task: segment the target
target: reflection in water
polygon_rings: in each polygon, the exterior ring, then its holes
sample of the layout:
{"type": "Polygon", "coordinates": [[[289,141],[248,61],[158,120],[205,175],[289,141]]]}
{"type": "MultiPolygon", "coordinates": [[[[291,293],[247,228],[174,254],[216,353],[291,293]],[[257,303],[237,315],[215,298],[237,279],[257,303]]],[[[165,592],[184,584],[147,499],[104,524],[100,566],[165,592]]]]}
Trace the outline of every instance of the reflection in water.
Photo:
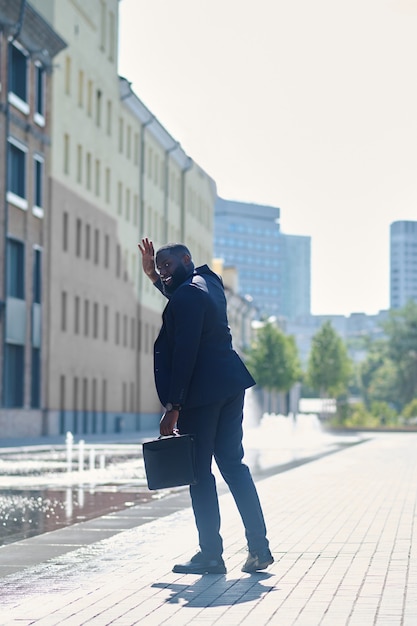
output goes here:
{"type": "Polygon", "coordinates": [[[96,517],[150,500],[154,496],[148,492],[117,491],[113,489],[96,491],[92,489],[86,491],[82,486],[76,489],[68,488],[64,489],[26,490],[8,490],[0,491],[0,546],[9,543],[46,532],[52,531],[65,526],[96,517]]]}
{"type": "MultiPolygon", "coordinates": [[[[138,454],[139,444],[95,444],[94,449],[84,446],[84,440],[76,444],[70,432],[64,445],[54,448],[43,448],[2,450],[0,458],[0,545],[47,532],[85,520],[97,517],[166,495],[170,491],[151,492],[147,489],[143,461],[138,454]]],[[[299,459],[308,459],[349,443],[344,436],[343,444],[339,438],[322,431],[320,422],[315,415],[298,415],[294,417],[263,414],[256,393],[248,393],[245,411],[244,445],[246,462],[256,476],[256,472],[274,471],[283,466],[299,459]]],[[[220,480],[216,467],[212,468],[220,480]]]]}

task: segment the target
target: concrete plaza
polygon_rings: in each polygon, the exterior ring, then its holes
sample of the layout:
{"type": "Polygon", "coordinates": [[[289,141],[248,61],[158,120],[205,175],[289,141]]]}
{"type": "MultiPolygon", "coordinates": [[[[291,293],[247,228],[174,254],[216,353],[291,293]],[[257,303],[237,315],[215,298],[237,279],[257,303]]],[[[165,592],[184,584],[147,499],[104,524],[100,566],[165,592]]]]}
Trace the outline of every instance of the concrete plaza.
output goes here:
{"type": "Polygon", "coordinates": [[[92,520],[0,548],[0,569],[4,567],[1,583],[0,622],[3,626],[35,624],[39,626],[94,624],[128,626],[144,623],[149,626],[199,624],[310,626],[417,626],[417,433],[381,433],[366,437],[359,443],[277,474],[264,473],[257,485],[264,510],[275,563],[264,572],[251,575],[240,572],[246,556],[243,528],[229,493],[221,494],[222,527],[227,575],[203,576],[174,574],[171,570],[174,563],[188,560],[197,549],[197,538],[187,492],[184,488],[160,501],[162,516],[142,508],[140,520],[135,518],[139,507],[101,517],[101,524],[92,520]]]}

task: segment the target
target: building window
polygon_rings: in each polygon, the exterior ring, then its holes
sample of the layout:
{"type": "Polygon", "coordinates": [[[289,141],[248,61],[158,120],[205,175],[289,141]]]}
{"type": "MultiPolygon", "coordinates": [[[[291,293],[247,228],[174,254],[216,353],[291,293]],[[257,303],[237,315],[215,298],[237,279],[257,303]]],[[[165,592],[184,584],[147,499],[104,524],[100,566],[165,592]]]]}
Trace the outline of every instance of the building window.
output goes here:
{"type": "Polygon", "coordinates": [[[71,93],[71,58],[67,56],[65,60],[65,91],[66,95],[70,95],[71,93]]]}
{"type": "Polygon", "coordinates": [[[149,179],[152,179],[152,165],[153,155],[152,148],[150,147],[148,147],[147,166],[147,172],[149,179]]]}
{"type": "Polygon", "coordinates": [[[141,351],[142,339],[142,324],[141,320],[138,320],[137,327],[137,352],[139,352],[141,351]]]}
{"type": "Polygon", "coordinates": [[[78,401],[79,391],[78,393],[79,385],[79,381],[78,377],[74,377],[73,382],[73,425],[74,433],[75,435],[78,431],[78,405],[79,407],[78,401]]]}
{"type": "Polygon", "coordinates": [[[24,260],[24,243],[17,240],[8,239],[7,244],[7,296],[21,299],[25,299],[24,260]]]}
{"type": "Polygon", "coordinates": [[[105,258],[104,262],[105,268],[109,268],[110,258],[109,260],[110,250],[110,240],[109,235],[105,235],[105,258]]]}
{"type": "Polygon", "coordinates": [[[119,153],[121,153],[123,152],[124,140],[124,122],[123,118],[119,118],[119,153]]]}
{"type": "Polygon", "coordinates": [[[120,313],[118,312],[116,312],[115,319],[115,344],[118,345],[119,345],[120,339],[120,313]]]}
{"type": "Polygon", "coordinates": [[[121,249],[119,244],[117,244],[116,249],[116,276],[119,277],[120,277],[121,269],[121,249]]]}
{"type": "Polygon", "coordinates": [[[105,433],[107,429],[106,427],[107,417],[106,413],[107,409],[107,380],[103,378],[102,385],[102,407],[103,433],[105,433]]]}
{"type": "Polygon", "coordinates": [[[100,243],[99,230],[95,228],[94,235],[94,263],[97,264],[99,263],[99,253],[100,243]]]}
{"type": "Polygon", "coordinates": [[[61,331],[65,332],[67,329],[67,292],[63,291],[62,293],[61,291],[61,331]]]}
{"type": "Polygon", "coordinates": [[[89,335],[89,301],[85,299],[84,304],[84,335],[87,336],[89,335]]]}
{"type": "Polygon", "coordinates": [[[101,126],[102,108],[102,94],[101,90],[98,89],[96,92],[96,126],[99,127],[101,126]]]}
{"type": "Polygon", "coordinates": [[[135,348],[135,318],[131,318],[130,323],[130,346],[133,351],[135,348]]]}
{"type": "Polygon", "coordinates": [[[79,334],[80,326],[80,300],[79,296],[76,296],[75,299],[74,321],[74,330],[75,334],[79,334]]]}
{"type": "Polygon", "coordinates": [[[38,248],[34,248],[33,274],[33,302],[40,304],[42,301],[42,250],[38,248]]]}
{"type": "Polygon", "coordinates": [[[33,347],[32,350],[31,385],[31,408],[40,408],[41,404],[41,349],[33,347]]]}
{"type": "Polygon", "coordinates": [[[122,215],[123,209],[123,186],[122,182],[118,182],[118,195],[117,210],[119,215],[122,215]]]}
{"type": "Polygon", "coordinates": [[[130,410],[133,414],[134,408],[134,399],[135,389],[134,384],[132,381],[130,384],[130,410]]]}
{"type": "Polygon", "coordinates": [[[82,226],[81,219],[77,218],[76,223],[76,257],[80,257],[81,253],[82,233],[82,226]]]}
{"type": "Polygon", "coordinates": [[[98,198],[100,195],[100,161],[96,159],[95,164],[95,194],[98,198]]]}
{"type": "Polygon", "coordinates": [[[109,59],[112,63],[115,59],[116,30],[115,23],[115,17],[114,13],[110,12],[109,15],[109,59]]]}
{"type": "Polygon", "coordinates": [[[22,345],[6,344],[5,349],[5,364],[4,362],[5,372],[4,406],[9,408],[16,407],[22,407],[24,404],[24,346],[22,345]]]}
{"type": "Polygon", "coordinates": [[[97,302],[94,302],[93,309],[93,338],[97,339],[98,335],[98,324],[99,306],[97,302]]]}
{"type": "Polygon", "coordinates": [[[88,190],[91,190],[91,174],[92,162],[91,153],[88,152],[86,158],[86,186],[88,190]]]}
{"type": "Polygon", "coordinates": [[[77,182],[81,184],[82,183],[82,179],[83,159],[83,152],[82,145],[79,144],[77,147],[77,182]]]}
{"type": "Polygon", "coordinates": [[[8,188],[7,197],[8,201],[14,204],[25,211],[29,205],[26,198],[26,158],[27,148],[19,142],[9,137],[8,146],[8,188]]]}
{"type": "Polygon", "coordinates": [[[128,159],[132,158],[131,157],[131,148],[132,134],[132,130],[130,124],[127,128],[127,143],[126,154],[128,159]]]}
{"type": "Polygon", "coordinates": [[[63,165],[63,169],[65,174],[69,174],[70,168],[69,164],[70,158],[70,139],[68,134],[64,134],[64,146],[63,165]]]}
{"type": "Polygon", "coordinates": [[[43,217],[44,213],[43,206],[43,177],[44,163],[42,157],[38,156],[34,156],[34,205],[32,210],[34,215],[38,217],[43,217]]]}
{"type": "Polygon", "coordinates": [[[85,233],[85,257],[87,260],[90,259],[90,243],[91,229],[90,224],[86,224],[85,233]]]}
{"type": "Polygon", "coordinates": [[[106,127],[106,131],[108,136],[111,136],[112,130],[112,103],[109,99],[107,102],[107,114],[106,127]]]}
{"type": "Polygon", "coordinates": [[[67,251],[68,249],[68,213],[64,211],[63,216],[63,251],[67,251]]]}
{"type": "Polygon", "coordinates": [[[134,164],[137,165],[139,164],[139,137],[138,133],[135,133],[134,140],[134,164]]]}
{"type": "Polygon", "coordinates": [[[39,64],[35,62],[35,112],[34,119],[37,124],[41,126],[45,126],[45,71],[43,67],[39,64]]]}
{"type": "Polygon", "coordinates": [[[100,16],[100,50],[105,51],[106,45],[106,27],[107,29],[106,20],[106,5],[104,1],[105,0],[101,0],[100,5],[100,11],[101,15],[100,16]]]}
{"type": "Polygon", "coordinates": [[[134,195],[133,208],[133,212],[134,224],[137,225],[138,223],[138,205],[139,203],[137,194],[134,195]]]}
{"type": "Polygon", "coordinates": [[[106,168],[105,179],[105,199],[106,203],[110,203],[111,193],[111,177],[110,168],[106,168]]]}
{"type": "Polygon", "coordinates": [[[124,315],[123,318],[123,346],[126,347],[127,347],[128,341],[128,320],[127,315],[124,315]]]}
{"type": "Polygon", "coordinates": [[[13,105],[27,115],[29,112],[29,106],[27,100],[28,91],[27,86],[28,69],[27,54],[21,46],[15,42],[9,45],[9,100],[13,105]]]}
{"type": "Polygon", "coordinates": [[[124,381],[122,384],[122,410],[124,414],[127,410],[127,385],[124,381]]]}
{"type": "Polygon", "coordinates": [[[126,189],[126,203],[125,212],[126,220],[129,221],[130,219],[130,208],[131,194],[130,189],[126,189]]]}
{"type": "Polygon", "coordinates": [[[104,341],[108,341],[108,328],[109,310],[108,305],[104,305],[103,324],[103,337],[104,341]]]}
{"type": "Polygon", "coordinates": [[[78,106],[82,108],[84,103],[84,73],[81,69],[79,72],[78,79],[78,106]]]}
{"type": "Polygon", "coordinates": [[[61,375],[60,378],[60,393],[59,397],[60,407],[60,434],[64,434],[66,432],[65,423],[65,419],[66,397],[66,381],[65,376],[61,375]]]}
{"type": "Polygon", "coordinates": [[[93,84],[91,80],[88,81],[87,90],[87,114],[90,118],[92,116],[93,100],[93,84]]]}

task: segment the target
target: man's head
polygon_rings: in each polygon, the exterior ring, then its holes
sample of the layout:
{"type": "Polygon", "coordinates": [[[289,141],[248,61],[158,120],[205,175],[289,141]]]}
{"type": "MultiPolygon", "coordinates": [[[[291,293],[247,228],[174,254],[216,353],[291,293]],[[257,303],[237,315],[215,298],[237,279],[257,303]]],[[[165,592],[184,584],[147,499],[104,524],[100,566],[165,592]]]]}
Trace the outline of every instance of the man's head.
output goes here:
{"type": "Polygon", "coordinates": [[[186,279],[194,271],[194,266],[190,251],[185,245],[178,243],[168,244],[158,249],[156,256],[156,269],[160,275],[165,293],[171,295],[186,279]]]}

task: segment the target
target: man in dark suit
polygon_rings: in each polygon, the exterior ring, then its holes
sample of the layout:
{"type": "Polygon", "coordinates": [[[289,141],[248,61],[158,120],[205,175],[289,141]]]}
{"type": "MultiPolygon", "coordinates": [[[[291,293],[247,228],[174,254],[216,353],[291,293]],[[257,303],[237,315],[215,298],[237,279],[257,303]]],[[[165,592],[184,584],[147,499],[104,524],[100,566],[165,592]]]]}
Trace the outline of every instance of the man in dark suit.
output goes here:
{"type": "Polygon", "coordinates": [[[223,544],[220,532],[220,513],[215,479],[211,470],[213,456],[234,498],[244,525],[249,554],[241,571],[252,572],[264,569],[274,562],[267,539],[264,519],[257,492],[248,467],[243,462],[242,431],[243,409],[245,389],[254,385],[254,380],[233,348],[227,317],[226,302],[222,280],[205,265],[195,268],[188,248],[182,244],[170,244],[159,249],[155,257],[153,243],[145,238],[139,246],[144,273],[169,300],[162,314],[162,326],[154,346],[154,370],[156,387],[160,401],[165,408],[160,424],[160,435],[171,435],[177,426],[180,433],[194,433],[196,437],[197,484],[189,487],[199,539],[200,551],[187,563],[174,565],[173,571],[178,573],[217,574],[227,573],[222,556],[223,544]]]}

